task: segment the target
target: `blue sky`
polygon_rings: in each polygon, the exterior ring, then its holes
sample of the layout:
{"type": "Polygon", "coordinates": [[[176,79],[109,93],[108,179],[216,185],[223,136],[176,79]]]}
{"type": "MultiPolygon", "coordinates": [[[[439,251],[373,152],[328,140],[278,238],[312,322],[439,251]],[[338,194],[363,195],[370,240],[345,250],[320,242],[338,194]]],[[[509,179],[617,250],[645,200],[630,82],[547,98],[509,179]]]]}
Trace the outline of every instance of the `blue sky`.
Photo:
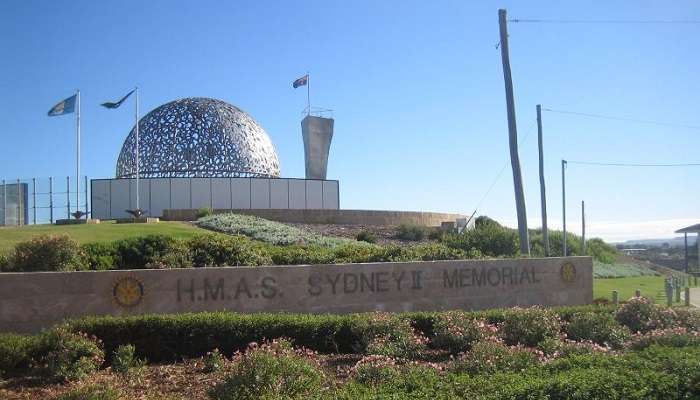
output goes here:
{"type": "MultiPolygon", "coordinates": [[[[305,105],[305,89],[292,90],[291,81],[310,70],[312,105],[335,110],[336,127],[329,165],[329,177],[341,181],[341,208],[451,211],[471,214],[509,157],[503,79],[498,42],[497,8],[506,7],[511,18],[568,19],[700,19],[700,3],[693,1],[470,2],[464,1],[196,1],[45,2],[8,0],[0,3],[0,112],[3,155],[0,159],[0,176],[6,179],[74,175],[74,118],[47,118],[47,109],[79,88],[82,92],[83,170],[92,178],[113,177],[120,146],[133,124],[131,106],[110,112],[98,106],[100,102],[117,99],[138,84],[143,113],[174,99],[192,96],[220,98],[249,112],[269,133],[279,153],[284,177],[302,177],[304,173],[299,114],[305,105]]],[[[535,117],[535,104],[554,109],[700,125],[697,109],[699,57],[696,46],[700,25],[542,24],[510,24],[510,42],[526,201],[530,226],[539,226],[540,214],[535,117]]],[[[699,168],[661,169],[610,168],[573,165],[568,169],[568,209],[572,230],[580,229],[578,204],[585,199],[590,233],[610,240],[673,236],[673,230],[698,221],[699,168]]],[[[561,221],[560,159],[644,163],[699,162],[698,130],[588,118],[544,112],[548,209],[552,226],[561,221]]],[[[516,221],[511,172],[509,165],[477,211],[512,225],[516,221]]]]}

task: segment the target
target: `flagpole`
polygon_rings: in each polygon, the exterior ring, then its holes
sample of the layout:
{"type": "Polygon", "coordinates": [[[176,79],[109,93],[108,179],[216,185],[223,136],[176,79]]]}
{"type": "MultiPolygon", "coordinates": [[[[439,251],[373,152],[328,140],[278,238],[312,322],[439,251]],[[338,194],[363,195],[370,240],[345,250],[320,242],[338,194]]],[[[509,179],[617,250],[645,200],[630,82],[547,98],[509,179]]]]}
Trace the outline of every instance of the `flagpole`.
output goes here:
{"type": "Polygon", "coordinates": [[[76,211],[80,209],[79,205],[80,187],[80,138],[81,134],[80,125],[80,109],[81,105],[80,94],[80,89],[77,92],[77,117],[76,154],[77,154],[76,161],[76,211]]]}
{"type": "Polygon", "coordinates": [[[139,96],[138,85],[135,89],[135,123],[136,145],[136,210],[140,210],[140,201],[139,174],[140,176],[139,167],[139,163],[140,159],[139,152],[139,96]]]}
{"type": "Polygon", "coordinates": [[[308,71],[307,72],[307,115],[310,115],[310,75],[308,71]]]}

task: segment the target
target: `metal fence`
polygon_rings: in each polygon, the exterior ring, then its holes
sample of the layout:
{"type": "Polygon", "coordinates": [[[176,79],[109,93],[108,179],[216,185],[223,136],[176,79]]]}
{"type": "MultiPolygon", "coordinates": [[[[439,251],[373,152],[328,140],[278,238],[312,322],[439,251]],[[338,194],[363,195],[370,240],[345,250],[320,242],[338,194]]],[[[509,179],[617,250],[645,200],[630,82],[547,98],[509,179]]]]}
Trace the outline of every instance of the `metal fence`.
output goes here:
{"type": "Polygon", "coordinates": [[[52,223],[59,219],[67,219],[72,218],[70,214],[78,210],[89,213],[89,189],[87,176],[81,176],[80,193],[76,191],[75,177],[57,177],[4,179],[0,181],[0,225],[4,226],[52,223]]]}

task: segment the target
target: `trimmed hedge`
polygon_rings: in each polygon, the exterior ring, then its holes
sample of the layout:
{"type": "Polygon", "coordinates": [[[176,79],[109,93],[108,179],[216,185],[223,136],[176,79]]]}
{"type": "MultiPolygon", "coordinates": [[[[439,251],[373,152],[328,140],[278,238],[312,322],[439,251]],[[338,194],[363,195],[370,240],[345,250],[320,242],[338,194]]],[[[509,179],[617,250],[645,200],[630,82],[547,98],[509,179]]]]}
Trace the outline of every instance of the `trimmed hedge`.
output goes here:
{"type": "MultiPolygon", "coordinates": [[[[250,343],[281,337],[291,338],[295,346],[302,346],[321,353],[354,353],[363,340],[358,335],[356,327],[372,319],[373,313],[340,315],[324,314],[295,314],[273,313],[242,314],[227,312],[203,312],[195,313],[117,317],[107,316],[76,319],[69,322],[72,330],[94,335],[103,341],[105,353],[109,355],[120,345],[134,344],[138,355],[154,362],[202,356],[216,347],[226,355],[245,348],[250,343]]],[[[418,333],[432,339],[434,322],[442,313],[436,312],[396,313],[397,318],[408,320],[418,333]]],[[[470,318],[482,319],[492,324],[501,323],[516,311],[507,308],[465,313],[470,318]]],[[[613,314],[614,306],[583,306],[579,307],[562,307],[553,309],[562,320],[568,321],[575,312],[587,311],[597,313],[613,314]]]]}

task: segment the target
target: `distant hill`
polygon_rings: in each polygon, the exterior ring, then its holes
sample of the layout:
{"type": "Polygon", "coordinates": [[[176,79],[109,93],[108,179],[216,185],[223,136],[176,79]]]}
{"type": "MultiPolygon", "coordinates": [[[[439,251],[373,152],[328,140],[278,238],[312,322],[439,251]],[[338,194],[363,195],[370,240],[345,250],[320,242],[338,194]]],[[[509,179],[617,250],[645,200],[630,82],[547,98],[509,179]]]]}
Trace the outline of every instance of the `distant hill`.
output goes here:
{"type": "MultiPolygon", "coordinates": [[[[667,243],[669,247],[684,247],[684,237],[675,237],[677,238],[661,239],[650,239],[628,240],[629,241],[615,243],[615,245],[621,245],[627,247],[633,246],[636,247],[661,246],[667,243]]],[[[696,240],[696,236],[695,235],[688,237],[688,244],[691,245],[695,244],[696,240]]]]}

